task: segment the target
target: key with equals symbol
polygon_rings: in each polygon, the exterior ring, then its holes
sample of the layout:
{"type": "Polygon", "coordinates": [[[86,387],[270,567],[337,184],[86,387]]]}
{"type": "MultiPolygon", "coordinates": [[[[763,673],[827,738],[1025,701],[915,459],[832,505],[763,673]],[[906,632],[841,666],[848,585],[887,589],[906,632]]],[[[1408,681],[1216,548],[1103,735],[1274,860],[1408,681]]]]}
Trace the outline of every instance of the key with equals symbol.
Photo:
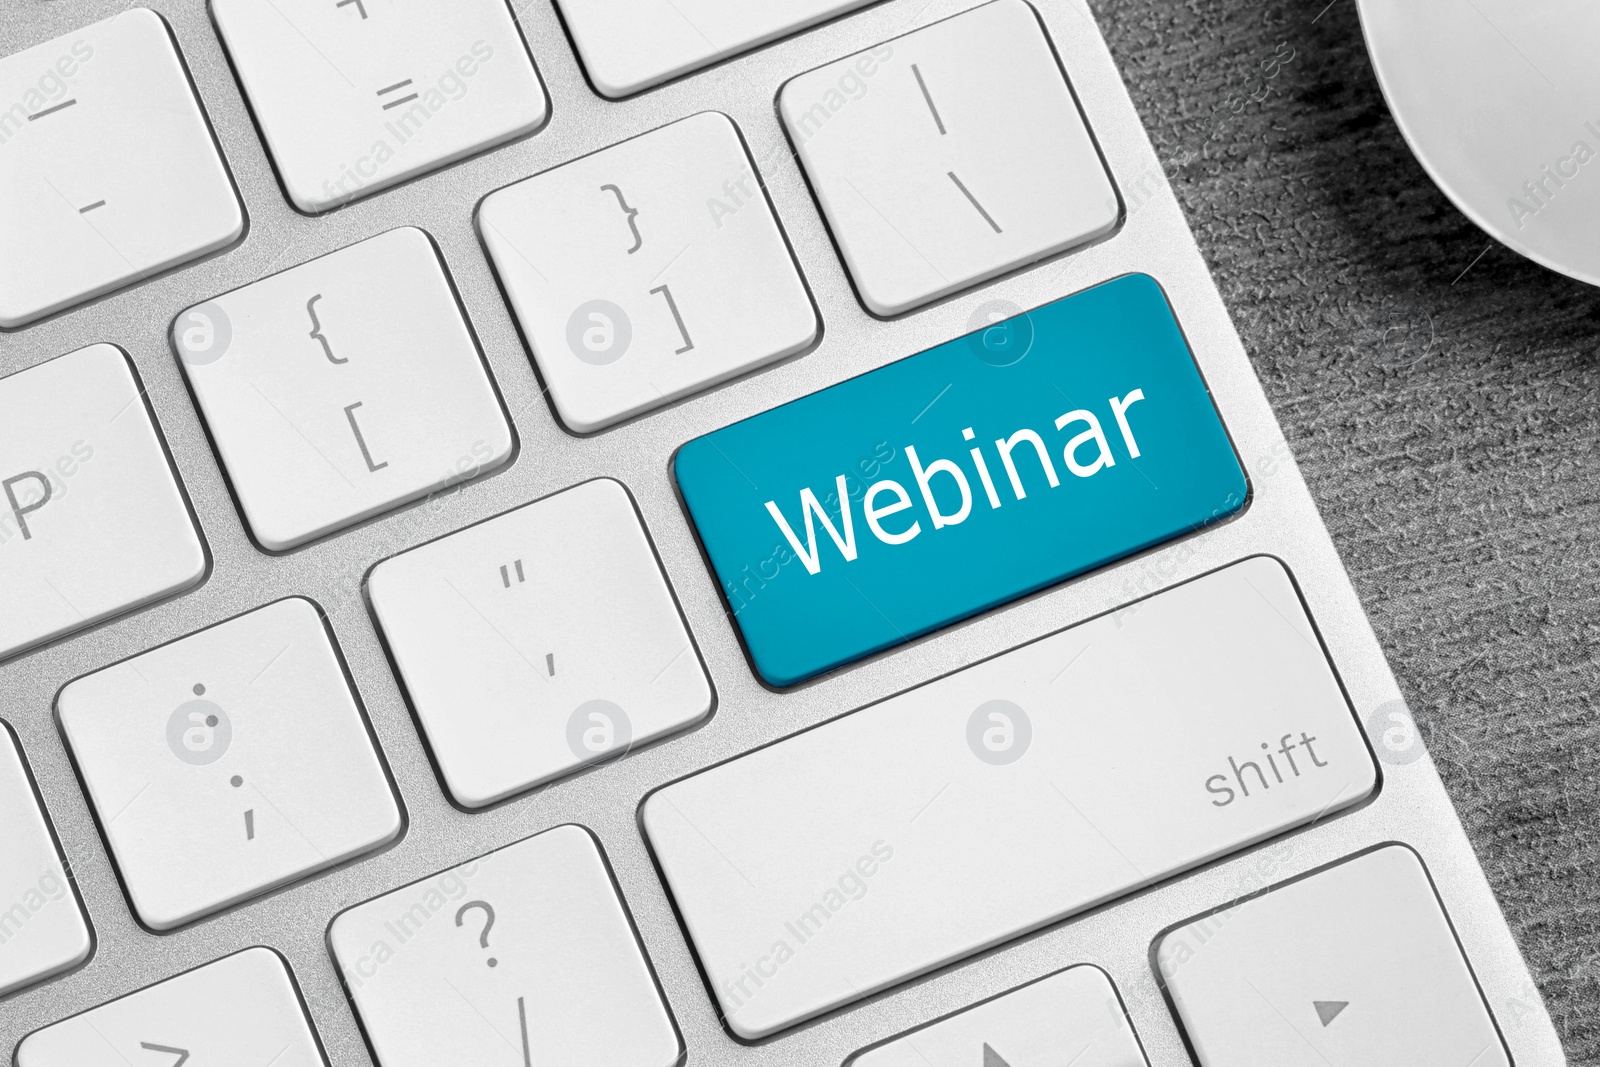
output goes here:
{"type": "MultiPolygon", "coordinates": [[[[415,91],[407,95],[382,104],[382,109],[387,110],[397,107],[418,99],[418,95],[415,91]]],[[[413,80],[409,78],[377,91],[376,96],[382,97],[410,86],[413,84],[413,80]]]]}

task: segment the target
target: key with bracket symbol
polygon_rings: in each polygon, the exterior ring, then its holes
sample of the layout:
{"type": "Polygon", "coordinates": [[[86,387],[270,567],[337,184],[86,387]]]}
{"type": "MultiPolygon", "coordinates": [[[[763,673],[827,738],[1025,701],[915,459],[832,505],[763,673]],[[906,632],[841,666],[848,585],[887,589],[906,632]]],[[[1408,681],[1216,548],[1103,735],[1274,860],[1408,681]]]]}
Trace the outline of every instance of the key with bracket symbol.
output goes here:
{"type": "Polygon", "coordinates": [[[821,325],[733,120],[707,111],[604,149],[491,193],[479,208],[478,228],[564,424],[577,433],[590,433],[804,350],[818,338],[821,325]],[[662,158],[684,161],[682,166],[661,167],[662,158]],[[527,257],[536,248],[539,267],[527,257]]]}
{"type": "Polygon", "coordinates": [[[173,340],[255,540],[268,551],[283,551],[494,469],[511,457],[512,431],[431,239],[417,228],[402,226],[211,299],[179,315],[173,340]]]}

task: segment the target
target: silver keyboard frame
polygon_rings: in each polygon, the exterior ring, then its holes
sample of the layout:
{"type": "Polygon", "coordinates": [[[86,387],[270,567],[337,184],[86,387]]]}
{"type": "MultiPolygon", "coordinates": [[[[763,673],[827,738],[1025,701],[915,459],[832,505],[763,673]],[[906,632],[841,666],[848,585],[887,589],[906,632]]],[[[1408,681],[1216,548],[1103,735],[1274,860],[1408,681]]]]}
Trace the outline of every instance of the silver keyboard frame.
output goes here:
{"type": "MultiPolygon", "coordinates": [[[[210,575],[196,590],[0,664],[0,715],[16,728],[90,915],[97,946],[78,970],[0,1000],[0,1057],[31,1030],[255,943],[274,947],[287,957],[332,1064],[373,1062],[324,941],[327,922],[342,908],[563,822],[582,823],[600,838],[694,1065],[804,1067],[842,1063],[857,1049],[1077,962],[1096,963],[1112,976],[1153,1067],[1192,1063],[1149,962],[1151,939],[1165,927],[1383,841],[1405,841],[1423,856],[1518,1067],[1565,1064],[1558,1038],[1431,761],[1382,765],[1382,789],[1370,803],[753,1045],[726,1032],[638,828],[637,804],[658,785],[1254,553],[1272,553],[1290,566],[1361,719],[1400,694],[1098,29],[1081,0],[1035,0],[1128,209],[1113,237],[888,322],[871,317],[858,301],[776,117],[775,93],[790,76],[977,5],[980,0],[888,0],[618,103],[591,90],[551,0],[512,3],[553,103],[543,131],[317,218],[300,214],[287,203],[203,0],[144,0],[170,23],[244,201],[250,223],[242,242],[205,260],[17,331],[0,333],[0,373],[14,372],[93,342],[112,341],[133,356],[214,560],[210,575]],[[763,688],[752,673],[669,476],[673,450],[693,437],[962,334],[979,303],[1000,297],[1028,309],[1131,270],[1151,273],[1165,288],[1248,472],[1253,499],[1237,519],[947,629],[785,693],[763,688]],[[306,594],[326,610],[402,797],[410,824],[396,846],[168,934],[152,934],[135,922],[55,723],[54,697],[73,678],[280,597],[306,594]],[[478,814],[447,801],[360,591],[361,576],[381,558],[602,474],[622,481],[635,497],[718,694],[715,714],[703,726],[478,814]],[[168,341],[169,323],[186,306],[405,223],[436,238],[514,422],[520,449],[509,465],[427,505],[407,507],[285,555],[265,555],[249,538],[168,341]],[[730,114],[744,135],[820,311],[824,333],[815,350],[593,436],[575,437],[557,423],[473,227],[482,196],[513,181],[704,109],[730,114]]],[[[9,54],[134,6],[105,0],[0,0],[0,55],[9,54]]]]}

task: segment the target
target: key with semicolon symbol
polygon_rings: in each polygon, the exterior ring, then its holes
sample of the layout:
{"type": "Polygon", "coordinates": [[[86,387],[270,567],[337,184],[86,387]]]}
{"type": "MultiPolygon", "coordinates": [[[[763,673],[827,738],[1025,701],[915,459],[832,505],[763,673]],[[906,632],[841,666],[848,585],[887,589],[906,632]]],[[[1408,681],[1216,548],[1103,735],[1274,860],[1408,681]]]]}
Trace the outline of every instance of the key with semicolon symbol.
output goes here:
{"type": "Polygon", "coordinates": [[[1232,904],[1165,933],[1156,944],[1155,961],[1202,1067],[1367,1067],[1374,1064],[1404,1064],[1408,1067],[1511,1067],[1511,1060],[1420,856],[1407,846],[1392,843],[1232,904]]]}
{"type": "Polygon", "coordinates": [[[20,1043],[16,1055],[17,1067],[208,1067],[224,1064],[233,1067],[326,1067],[292,976],[281,955],[257,945],[141,989],[33,1032],[20,1043]]]}
{"type": "Polygon", "coordinates": [[[462,806],[478,808],[689,726],[709,715],[714,694],[629,494],[617,481],[597,478],[382,561],[371,572],[368,589],[378,621],[450,794],[462,806]]]}
{"type": "Polygon", "coordinates": [[[1039,17],[1025,0],[996,0],[798,76],[783,86],[778,108],[864,303],[877,316],[897,315],[1032,262],[1106,236],[1122,214],[1118,196],[1039,17]],[[841,97],[838,89],[853,80],[867,87],[853,99],[841,97]]]}
{"type": "Polygon", "coordinates": [[[430,237],[417,228],[402,226],[189,308],[175,318],[171,336],[256,541],[270,551],[283,551],[501,466],[512,454],[512,431],[430,237]]]}
{"type": "Polygon", "coordinates": [[[81,904],[67,876],[62,856],[53,837],[11,727],[0,721],[0,854],[6,861],[0,867],[0,900],[8,902],[0,913],[0,996],[73,968],[89,956],[92,938],[81,904]]]}
{"type": "Polygon", "coordinates": [[[4,234],[5,254],[0,257],[0,328],[15,328],[232,244],[244,231],[244,214],[166,22],[149,9],[137,7],[0,60],[0,234],[4,234]]]}
{"type": "Polygon", "coordinates": [[[577,433],[593,432],[803,350],[814,342],[821,326],[735,123],[722,113],[702,112],[531,177],[488,195],[480,208],[477,224],[563,422],[577,433]]]}
{"type": "Polygon", "coordinates": [[[0,551],[0,590],[4,590],[4,609],[0,611],[0,659],[194,586],[206,575],[206,552],[128,356],[111,344],[95,344],[0,379],[0,551]]]}
{"type": "Polygon", "coordinates": [[[1095,966],[1078,965],[1029,983],[856,1054],[844,1067],[1149,1067],[1110,977],[1095,966]]]}
{"type": "Polygon", "coordinates": [[[488,1067],[539,1067],[546,1064],[621,1065],[629,1067],[675,1067],[683,1053],[683,1046],[595,839],[585,829],[568,823],[348,909],[334,918],[327,939],[380,1067],[430,1067],[447,1062],[488,1067]]]}
{"type": "Polygon", "coordinates": [[[390,843],[402,827],[399,807],[319,611],[303,597],[281,600],[72,681],[57,698],[60,722],[138,917],[153,930],[168,930],[390,843]]]}
{"type": "Polygon", "coordinates": [[[383,0],[292,0],[263,4],[255,0],[213,0],[211,11],[290,200],[301,212],[320,213],[540,129],[549,114],[548,98],[506,0],[456,0],[444,5],[419,6],[383,0]]]}

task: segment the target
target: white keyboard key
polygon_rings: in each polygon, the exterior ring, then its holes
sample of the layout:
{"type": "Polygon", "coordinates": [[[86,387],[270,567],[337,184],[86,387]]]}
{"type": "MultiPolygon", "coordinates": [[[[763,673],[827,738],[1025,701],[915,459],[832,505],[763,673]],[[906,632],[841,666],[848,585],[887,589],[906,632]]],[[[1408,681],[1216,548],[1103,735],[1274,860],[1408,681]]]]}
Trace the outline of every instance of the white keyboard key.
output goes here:
{"type": "Polygon", "coordinates": [[[519,182],[484,199],[478,225],[564,423],[577,432],[591,432],[807,348],[818,336],[818,319],[735,126],[726,116],[707,111],[519,182]]]}
{"type": "Polygon", "coordinates": [[[401,813],[318,610],[308,600],[293,598],[273,603],[73,681],[58,697],[59,719],[137,914],[149,928],[167,930],[387,844],[401,832],[401,813]]]}
{"type": "Polygon", "coordinates": [[[1420,1067],[1510,1067],[1511,1062],[1421,860],[1407,846],[1389,845],[1232,905],[1165,934],[1157,946],[1156,961],[1202,1067],[1366,1067],[1380,1063],[1420,1067]]]}
{"type": "Polygon", "coordinates": [[[513,445],[510,426],[431,240],[421,230],[405,227],[376,236],[181,312],[173,324],[173,340],[254,536],[269,551],[285,550],[498,467],[509,458],[513,445]]]}
{"type": "Polygon", "coordinates": [[[1360,801],[1375,787],[1377,774],[1363,737],[1286,571],[1277,561],[1257,556],[666,786],[647,798],[643,823],[726,1019],[738,1036],[758,1038],[1360,801]]]}
{"type": "Polygon", "coordinates": [[[712,689],[631,500],[619,482],[598,478],[383,561],[371,572],[368,595],[451,796],[462,806],[478,808],[696,723],[710,713],[712,689]]]}
{"type": "Polygon", "coordinates": [[[1110,233],[1120,216],[1118,198],[1036,13],[1024,0],[998,0],[792,79],[779,93],[780,111],[864,303],[873,313],[889,317],[1110,233]]]}
{"type": "Polygon", "coordinates": [[[5,858],[0,867],[0,996],[68,970],[87,958],[92,948],[91,935],[80,904],[68,878],[10,727],[0,722],[0,856],[5,858]]]}
{"type": "Polygon", "coordinates": [[[29,1034],[17,1049],[17,1067],[206,1067],[223,1064],[247,1067],[327,1067],[302,1008],[296,986],[280,955],[259,945],[194,969],[29,1034]]]}
{"type": "Polygon", "coordinates": [[[0,60],[0,261],[0,327],[14,328],[233,243],[243,232],[243,212],[166,25],[151,10],[136,8],[0,60]]]}
{"type": "Polygon", "coordinates": [[[635,0],[622,6],[609,0],[560,0],[559,4],[591,82],[602,95],[614,100],[864,6],[874,0],[717,0],[635,0]]]}
{"type": "Polygon", "coordinates": [[[587,1067],[670,1067],[679,1063],[683,1048],[596,842],[583,828],[566,824],[352,908],[336,916],[328,932],[329,943],[381,1067],[434,1067],[441,1064],[470,1064],[474,1067],[525,1067],[529,1064],[569,1064],[587,1067]]]}
{"type": "Polygon", "coordinates": [[[455,0],[442,4],[405,3],[394,0],[212,0],[212,12],[292,203],[305,212],[325,211],[539,129],[548,115],[548,99],[505,0],[455,0]]]}
{"type": "Polygon", "coordinates": [[[1104,972],[1093,966],[1076,966],[1041,979],[860,1053],[846,1067],[1062,1067],[1148,1067],[1114,987],[1104,972]]]}
{"type": "Polygon", "coordinates": [[[206,573],[206,554],[129,362],[118,348],[99,343],[0,379],[0,590],[4,590],[5,609],[0,611],[0,653],[2,657],[196,585],[206,573]]]}

